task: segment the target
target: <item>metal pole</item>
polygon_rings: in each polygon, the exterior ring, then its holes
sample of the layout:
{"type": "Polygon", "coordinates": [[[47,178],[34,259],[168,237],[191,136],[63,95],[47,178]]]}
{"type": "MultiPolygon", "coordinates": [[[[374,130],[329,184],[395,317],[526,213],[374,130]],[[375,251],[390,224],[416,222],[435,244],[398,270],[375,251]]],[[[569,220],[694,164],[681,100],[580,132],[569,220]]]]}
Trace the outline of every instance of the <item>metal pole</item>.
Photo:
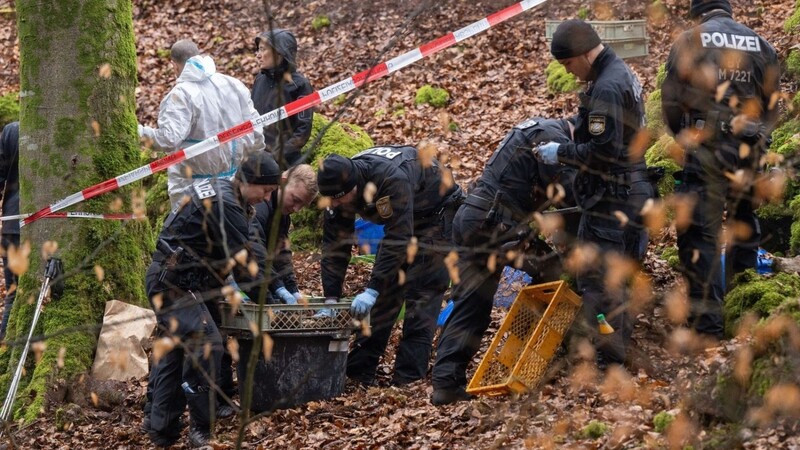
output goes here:
{"type": "Polygon", "coordinates": [[[41,314],[42,306],[47,295],[51,280],[56,274],[57,270],[56,266],[60,266],[60,261],[55,258],[51,258],[48,262],[46,269],[46,275],[38,298],[36,307],[28,336],[24,347],[15,373],[10,385],[2,410],[0,410],[0,420],[7,421],[11,413],[26,359],[31,343],[35,328],[41,314]]]}

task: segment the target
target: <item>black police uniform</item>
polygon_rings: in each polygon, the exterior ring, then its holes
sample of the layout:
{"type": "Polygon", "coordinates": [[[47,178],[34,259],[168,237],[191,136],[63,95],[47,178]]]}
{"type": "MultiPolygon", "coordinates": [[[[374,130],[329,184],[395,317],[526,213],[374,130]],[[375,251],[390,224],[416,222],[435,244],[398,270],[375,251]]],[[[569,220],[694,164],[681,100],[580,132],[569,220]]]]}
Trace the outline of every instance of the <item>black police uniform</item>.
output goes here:
{"type": "MultiPolygon", "coordinates": [[[[277,252],[272,265],[272,271],[273,275],[270,282],[270,288],[273,293],[281,287],[285,287],[292,294],[299,292],[292,259],[292,253],[289,243],[289,232],[291,225],[291,216],[281,214],[278,224],[276,247],[277,252]]],[[[255,217],[260,238],[264,248],[268,246],[275,213],[281,213],[278,209],[279,202],[278,191],[274,191],[269,201],[264,201],[255,205],[256,212],[255,217]]]]}
{"type": "MultiPolygon", "coordinates": [[[[19,177],[18,158],[19,122],[13,122],[6,125],[3,129],[0,141],[0,185],[3,185],[2,206],[3,215],[10,216],[19,214],[19,177]]],[[[0,340],[4,339],[10,314],[16,295],[16,289],[10,288],[18,283],[18,277],[9,269],[7,251],[11,246],[20,247],[20,233],[19,220],[10,220],[2,223],[2,238],[3,260],[4,274],[6,289],[5,303],[2,321],[0,325],[0,340]]]]}
{"type": "MultiPolygon", "coordinates": [[[[565,120],[528,119],[510,131],[488,161],[481,176],[456,214],[453,226],[453,239],[458,248],[460,282],[454,291],[454,307],[440,337],[432,373],[433,389],[454,392],[466,387],[466,366],[479,348],[481,338],[489,325],[494,296],[505,264],[503,245],[520,239],[520,232],[526,239],[530,231],[528,223],[532,218],[531,214],[551,206],[562,207],[572,206],[571,185],[575,170],[568,167],[549,167],[537,161],[532,150],[538,143],[551,141],[566,143],[570,138],[569,126],[565,120]],[[547,185],[560,183],[567,192],[564,203],[551,205],[546,196],[547,185]],[[494,270],[487,268],[487,260],[492,253],[499,257],[494,270]]],[[[543,242],[536,238],[529,249],[531,257],[523,267],[538,281],[557,279],[560,274],[558,256],[543,242]]]]}
{"type": "MultiPolygon", "coordinates": [[[[187,205],[169,215],[159,236],[159,243],[146,276],[146,289],[152,305],[157,312],[158,336],[171,336],[179,338],[183,345],[164,355],[151,370],[148,381],[148,402],[144,411],[149,420],[149,436],[156,445],[168,445],[179,438],[182,426],[180,421],[186,402],[189,407],[192,429],[208,433],[211,423],[210,382],[204,374],[212,374],[217,382],[220,371],[222,339],[213,317],[217,309],[214,303],[220,296],[220,288],[224,285],[227,274],[223,273],[230,259],[241,249],[250,247],[250,221],[245,204],[230,181],[220,179],[198,181],[189,190],[192,199],[187,205]],[[210,357],[204,357],[204,345],[211,344],[210,357]],[[161,305],[158,309],[152,300],[157,296],[161,296],[161,305]],[[177,261],[169,258],[175,254],[182,250],[181,256],[177,261]]],[[[244,267],[237,266],[233,275],[239,283],[255,282],[244,267]]],[[[258,288],[248,291],[251,296],[258,296],[258,288]]]]}
{"type": "MultiPolygon", "coordinates": [[[[308,79],[296,70],[297,42],[292,33],[286,30],[274,29],[260,34],[256,39],[256,45],[262,47],[269,44],[283,59],[277,67],[270,69],[263,69],[257,74],[252,88],[251,97],[257,111],[262,115],[313,93],[313,89],[308,79]]],[[[264,133],[266,147],[283,166],[292,166],[302,163],[302,149],[308,140],[312,130],[313,108],[281,120],[265,128],[264,133]],[[283,155],[283,161],[278,157],[281,151],[283,155]]]]}
{"type": "MultiPolygon", "coordinates": [[[[583,211],[579,227],[578,240],[597,246],[601,256],[614,252],[637,261],[641,260],[646,252],[648,237],[639,214],[646,201],[655,194],[648,178],[643,155],[636,157],[629,153],[630,144],[644,124],[644,105],[641,86],[636,76],[610,47],[605,47],[593,63],[589,77],[590,83],[582,94],[578,114],[573,119],[575,124],[574,143],[559,146],[558,157],[560,162],[580,167],[574,186],[576,199],[583,211]]],[[[577,277],[583,300],[583,309],[588,332],[598,350],[598,357],[601,363],[625,363],[626,347],[632,333],[633,325],[628,314],[624,294],[607,292],[604,279],[605,263],[585,268],[577,277]],[[613,334],[599,335],[596,316],[602,313],[615,330],[613,334]]]]}
{"type": "Polygon", "coordinates": [[[441,308],[443,293],[448,288],[449,277],[443,261],[450,248],[449,230],[455,204],[460,196],[460,188],[456,185],[441,193],[443,167],[434,159],[431,167],[423,168],[415,148],[406,145],[369,148],[352,158],[359,196],[354,207],[339,207],[325,214],[323,241],[322,280],[325,297],[341,298],[342,286],[352,249],[355,214],[375,223],[384,225],[384,236],[379,246],[368,287],[377,290],[380,295],[370,313],[372,330],[370,337],[360,336],[348,356],[347,376],[366,384],[373,383],[379,360],[386,348],[392,329],[404,302],[406,306],[402,336],[395,360],[393,383],[404,384],[422,378],[426,375],[437,316],[441,308]],[[419,251],[411,264],[406,264],[407,247],[412,236],[417,236],[419,251]],[[368,183],[373,183],[377,189],[372,203],[367,203],[362,195],[368,183]],[[405,271],[405,284],[399,285],[398,270],[405,271]]]}
{"type": "Polygon", "coordinates": [[[775,50],[769,43],[745,26],[734,21],[728,11],[716,10],[704,16],[700,25],[683,33],[673,45],[666,65],[667,75],[662,87],[662,109],[669,130],[675,135],[686,129],[702,130],[706,138],[697,148],[687,149],[684,171],[675,177],[680,183],[675,191],[697,201],[690,227],[678,232],[679,257],[688,281],[692,308],[689,323],[699,332],[721,338],[723,334],[722,302],[725,295],[720,272],[720,251],[718,239],[722,224],[723,210],[727,208],[729,217],[749,227],[752,232],[749,238],[734,243],[726,254],[727,276],[756,266],[760,229],[750,197],[753,189],[732,190],[726,173],[742,169],[751,174],[755,174],[768,134],[777,119],[777,108],[768,109],[772,94],[779,90],[780,68],[775,50]],[[752,111],[742,131],[733,129],[731,121],[745,110],[752,111]],[[743,142],[752,148],[749,153],[739,151],[743,142]],[[699,74],[711,74],[714,78],[701,80],[699,74]]]}

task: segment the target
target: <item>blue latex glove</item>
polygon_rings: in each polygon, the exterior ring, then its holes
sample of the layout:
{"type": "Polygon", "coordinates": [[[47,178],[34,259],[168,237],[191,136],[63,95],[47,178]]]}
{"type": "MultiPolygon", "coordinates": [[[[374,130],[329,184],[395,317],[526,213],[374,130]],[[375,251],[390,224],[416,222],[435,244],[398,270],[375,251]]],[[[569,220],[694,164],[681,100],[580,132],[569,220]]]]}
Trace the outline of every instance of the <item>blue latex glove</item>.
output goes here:
{"type": "Polygon", "coordinates": [[[292,293],[292,294],[297,302],[298,302],[304,297],[302,293],[298,292],[297,292],[292,293]]]}
{"type": "Polygon", "coordinates": [[[281,287],[276,290],[275,294],[276,294],[282,302],[288,305],[293,305],[297,304],[297,300],[285,287],[281,287]]]}
{"type": "Polygon", "coordinates": [[[560,144],[553,142],[549,142],[539,146],[534,150],[536,157],[546,165],[553,165],[558,164],[558,159],[557,152],[560,144]]]}
{"type": "Polygon", "coordinates": [[[144,129],[143,125],[139,124],[138,123],[137,128],[138,136],[141,137],[144,135],[144,129]]]}
{"type": "MultiPolygon", "coordinates": [[[[336,310],[329,308],[319,309],[312,318],[332,318],[336,316],[336,310]]],[[[338,303],[338,300],[334,298],[327,298],[324,303],[327,304],[333,304],[338,303]]]]}
{"type": "Polygon", "coordinates": [[[374,305],[379,295],[378,291],[368,288],[366,290],[355,297],[351,305],[351,312],[358,317],[362,317],[366,315],[374,305]]]}
{"type": "Polygon", "coordinates": [[[242,301],[245,303],[250,303],[252,302],[248,295],[242,290],[238,284],[233,278],[232,276],[229,276],[226,281],[227,281],[227,284],[231,286],[235,289],[240,293],[242,297],[242,301]]]}

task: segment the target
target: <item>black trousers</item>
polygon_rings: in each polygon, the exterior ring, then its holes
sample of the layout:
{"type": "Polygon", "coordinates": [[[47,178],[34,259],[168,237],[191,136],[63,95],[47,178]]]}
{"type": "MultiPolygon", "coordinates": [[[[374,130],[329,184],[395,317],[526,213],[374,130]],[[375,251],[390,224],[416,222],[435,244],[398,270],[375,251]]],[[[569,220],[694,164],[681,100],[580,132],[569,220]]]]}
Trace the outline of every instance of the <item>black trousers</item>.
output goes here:
{"type": "Polygon", "coordinates": [[[722,339],[724,332],[723,306],[726,286],[730,290],[732,276],[747,269],[756,267],[758,247],[761,235],[760,225],[754,212],[752,202],[747,195],[730,195],[728,180],[712,173],[702,176],[688,177],[676,190],[676,194],[695,204],[690,225],[686,229],[678,231],[679,256],[683,272],[688,282],[691,307],[688,323],[698,332],[722,339]],[[730,247],[726,249],[725,268],[725,284],[722,277],[721,248],[719,242],[724,212],[726,208],[731,219],[750,229],[749,236],[733,239],[730,247]]]}
{"type": "MultiPolygon", "coordinates": [[[[467,386],[466,371],[468,364],[479,349],[482,338],[490,323],[494,296],[499,283],[504,265],[501,247],[513,233],[483,228],[487,212],[465,204],[458,210],[453,225],[453,239],[459,250],[459,270],[460,282],[454,289],[454,307],[441,333],[432,372],[432,382],[434,389],[455,389],[467,386]],[[488,258],[491,253],[501,254],[493,271],[486,267],[488,258]]],[[[541,281],[551,280],[560,275],[560,257],[549,250],[541,255],[529,255],[522,269],[529,273],[534,280],[541,281]]]]}
{"type": "MultiPolygon", "coordinates": [[[[2,318],[2,323],[0,323],[0,341],[4,339],[6,332],[9,318],[16,295],[16,288],[18,281],[18,277],[9,268],[7,252],[5,257],[3,255],[4,276],[6,288],[6,295],[4,301],[4,310],[2,318]]],[[[2,247],[6,252],[12,246],[19,247],[20,243],[20,234],[2,234],[2,247]]]]}
{"type": "Polygon", "coordinates": [[[180,339],[181,344],[163,356],[151,369],[148,380],[145,414],[150,420],[149,436],[156,445],[169,445],[179,438],[182,426],[179,420],[188,404],[192,429],[210,431],[213,413],[210,380],[215,380],[219,371],[222,351],[222,342],[220,334],[208,309],[203,302],[176,289],[170,289],[158,280],[160,264],[153,262],[146,275],[147,293],[152,302],[154,296],[161,294],[163,304],[157,314],[157,338],[172,337],[180,339]],[[210,344],[211,352],[206,356],[206,344],[210,344]],[[187,388],[181,387],[184,382],[187,388]]]}
{"type": "Polygon", "coordinates": [[[404,384],[426,377],[433,339],[435,332],[437,318],[442,306],[443,295],[449,284],[449,276],[443,260],[450,248],[450,240],[444,237],[441,224],[436,224],[429,227],[414,229],[419,241],[419,251],[412,263],[405,266],[406,280],[403,286],[397,285],[397,279],[382,291],[370,313],[371,336],[358,336],[348,356],[347,376],[365,384],[373,384],[380,357],[384,354],[395,323],[404,304],[405,308],[401,341],[396,353],[392,383],[404,384]]]}
{"type": "Polygon", "coordinates": [[[627,349],[633,329],[633,323],[628,310],[628,291],[626,281],[617,286],[609,286],[606,279],[609,260],[614,254],[638,262],[645,256],[648,239],[648,234],[642,224],[639,213],[647,199],[653,197],[653,186],[647,181],[639,181],[628,187],[620,185],[608,190],[605,196],[595,205],[582,213],[578,234],[578,240],[581,244],[594,247],[597,251],[600,259],[597,263],[581,269],[577,276],[578,288],[582,296],[583,306],[584,329],[590,339],[594,344],[599,356],[604,362],[621,364],[625,362],[627,349]],[[597,314],[604,314],[609,324],[615,329],[612,334],[599,334],[598,328],[597,314]],[[627,219],[625,225],[621,222],[618,212],[624,214],[627,219]]]}

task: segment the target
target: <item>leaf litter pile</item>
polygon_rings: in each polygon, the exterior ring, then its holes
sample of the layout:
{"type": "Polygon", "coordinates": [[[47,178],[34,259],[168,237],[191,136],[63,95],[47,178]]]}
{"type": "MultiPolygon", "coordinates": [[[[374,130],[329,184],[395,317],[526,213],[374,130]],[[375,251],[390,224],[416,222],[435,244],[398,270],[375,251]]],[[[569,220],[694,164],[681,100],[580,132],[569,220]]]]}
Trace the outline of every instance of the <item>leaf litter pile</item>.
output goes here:
{"type": "MultiPolygon", "coordinates": [[[[250,424],[244,432],[243,448],[675,448],[799,448],[800,392],[794,384],[765,388],[763,403],[748,407],[741,422],[725,421],[713,391],[718,373],[732,372],[737,379],[748,380],[753,370],[753,350],[771,338],[742,326],[735,338],[707,348],[690,334],[672,325],[686,316],[686,290],[676,273],[656,253],[674,242],[674,229],[654,235],[644,266],[641,301],[637,307],[630,366],[599,373],[593,367],[593,348],[578,336],[571,336],[536,391],[519,397],[485,398],[437,408],[429,405],[430,380],[424,380],[402,388],[389,387],[397,329],[379,369],[377,386],[366,388],[349,382],[342,397],[275,412],[250,424]]],[[[323,115],[362,126],[378,144],[401,143],[434,145],[441,160],[447,160],[463,186],[474,180],[507,129],[527,118],[571,115],[577,107],[577,96],[548,94],[543,70],[551,60],[544,34],[544,19],[573,18],[587,2],[564,0],[547,4],[355,92],[318,108],[323,115]],[[416,90],[425,84],[447,89],[450,97],[444,109],[415,104],[416,90]]],[[[252,38],[267,27],[267,7],[277,27],[293,29],[299,40],[299,68],[319,89],[510,5],[513,1],[374,1],[370,2],[215,0],[163,2],[136,0],[134,12],[140,80],[137,95],[139,121],[155,125],[159,104],[175,79],[167,59],[172,42],[190,36],[216,60],[218,70],[251,84],[257,69],[252,38]]],[[[18,448],[150,448],[149,440],[139,429],[146,380],[103,383],[86,378],[70,384],[58,383],[52,393],[53,405],[37,420],[13,433],[18,448]]],[[[648,92],[655,89],[656,69],[664,62],[675,34],[687,28],[685,0],[664,0],[651,7],[648,2],[592,2],[590,18],[620,20],[648,18],[649,56],[628,61],[648,92]]],[[[771,41],[783,58],[792,41],[781,29],[795,2],[787,1],[733,1],[736,17],[771,41]]],[[[0,94],[18,90],[18,57],[14,14],[0,13],[0,64],[7,76],[0,79],[0,94]]],[[[302,292],[319,295],[319,256],[298,252],[294,258],[302,292]]],[[[232,448],[238,432],[237,418],[218,423],[215,448],[232,448]]],[[[357,293],[369,278],[369,263],[350,267],[344,295],[357,293]]],[[[497,308],[472,370],[505,316],[505,310],[497,308]]],[[[791,326],[775,322],[769,330],[774,334],[792,333],[791,326]]],[[[174,448],[185,448],[184,438],[174,448]]]]}

